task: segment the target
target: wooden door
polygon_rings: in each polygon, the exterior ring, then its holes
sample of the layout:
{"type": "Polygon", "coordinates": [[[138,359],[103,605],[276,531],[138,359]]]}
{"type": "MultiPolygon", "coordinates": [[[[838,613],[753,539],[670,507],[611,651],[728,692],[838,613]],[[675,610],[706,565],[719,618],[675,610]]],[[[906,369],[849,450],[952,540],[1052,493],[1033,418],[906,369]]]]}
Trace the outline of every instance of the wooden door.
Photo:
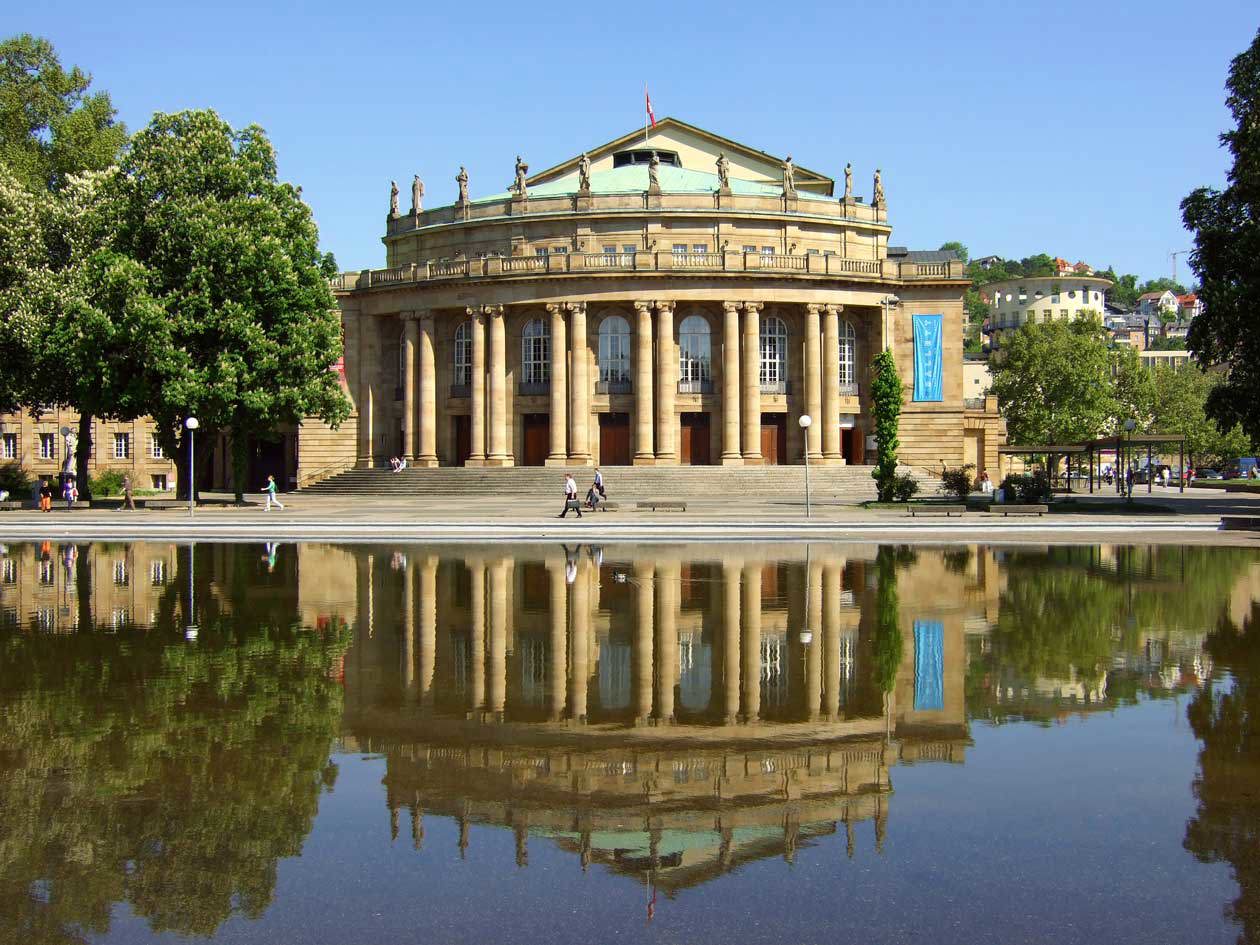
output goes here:
{"type": "Polygon", "coordinates": [[[680,418],[680,463],[684,465],[711,465],[709,415],[705,413],[683,413],[680,418]]]}
{"type": "Polygon", "coordinates": [[[471,454],[471,417],[467,415],[457,415],[452,417],[454,436],[454,466],[464,466],[471,454]]]}
{"type": "Polygon", "coordinates": [[[631,464],[630,435],[630,417],[628,413],[600,413],[599,418],[599,462],[601,466],[626,466],[631,464]]]}
{"type": "Polygon", "coordinates": [[[761,451],[764,465],[779,465],[787,463],[786,450],[786,414],[761,414],[761,451]]]}
{"type": "Polygon", "coordinates": [[[522,466],[543,466],[549,453],[550,443],[550,416],[546,414],[524,414],[522,418],[522,466]]]}

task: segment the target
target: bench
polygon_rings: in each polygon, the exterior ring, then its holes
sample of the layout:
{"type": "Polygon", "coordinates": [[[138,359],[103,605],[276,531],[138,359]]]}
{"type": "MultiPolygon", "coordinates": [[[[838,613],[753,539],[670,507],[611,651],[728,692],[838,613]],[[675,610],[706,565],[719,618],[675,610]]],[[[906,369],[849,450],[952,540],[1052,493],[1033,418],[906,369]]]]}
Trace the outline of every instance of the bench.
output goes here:
{"type": "Polygon", "coordinates": [[[679,511],[686,512],[686,503],[678,500],[650,500],[636,502],[636,509],[642,510],[661,511],[659,510],[679,511]]]}
{"type": "Polygon", "coordinates": [[[1044,505],[1028,504],[1004,504],[993,506],[987,514],[1007,516],[1011,515],[1024,516],[1036,515],[1040,516],[1048,513],[1048,507],[1044,505]]]}
{"type": "Polygon", "coordinates": [[[960,504],[936,504],[932,505],[910,506],[909,513],[911,517],[927,515],[932,516],[945,515],[943,516],[961,515],[967,511],[967,506],[960,504]]]}
{"type": "Polygon", "coordinates": [[[620,511],[620,504],[616,502],[610,502],[602,501],[596,506],[596,511],[620,511]]]}

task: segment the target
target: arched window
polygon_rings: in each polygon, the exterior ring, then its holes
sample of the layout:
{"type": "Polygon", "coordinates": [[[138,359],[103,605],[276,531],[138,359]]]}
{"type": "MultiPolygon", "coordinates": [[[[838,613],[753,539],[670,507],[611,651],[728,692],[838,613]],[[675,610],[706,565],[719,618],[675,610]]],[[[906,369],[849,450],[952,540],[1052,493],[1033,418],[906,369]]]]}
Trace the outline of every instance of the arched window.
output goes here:
{"type": "Polygon", "coordinates": [[[690,315],[683,319],[679,327],[680,360],[679,365],[679,391],[685,393],[701,393],[711,390],[711,341],[709,322],[701,315],[690,315]]]}
{"type": "Polygon", "coordinates": [[[762,320],[760,324],[760,387],[763,392],[784,393],[788,376],[787,353],[787,328],[783,320],[775,316],[771,316],[762,320]]]}
{"type": "Polygon", "coordinates": [[[624,392],[630,390],[630,326],[627,320],[619,315],[610,315],[600,323],[598,334],[599,346],[598,358],[599,372],[599,382],[607,392],[624,392]]]}
{"type": "Polygon", "coordinates": [[[453,361],[454,375],[453,384],[457,387],[467,387],[471,385],[472,363],[472,324],[470,319],[463,322],[458,328],[454,337],[454,354],[453,361]]]}
{"type": "Polygon", "coordinates": [[[522,383],[540,385],[548,383],[550,376],[550,329],[543,319],[532,319],[525,327],[522,339],[522,364],[523,368],[522,383]]]}
{"type": "Polygon", "coordinates": [[[849,321],[841,320],[839,324],[839,379],[842,394],[849,394],[856,393],[856,332],[849,321]]]}

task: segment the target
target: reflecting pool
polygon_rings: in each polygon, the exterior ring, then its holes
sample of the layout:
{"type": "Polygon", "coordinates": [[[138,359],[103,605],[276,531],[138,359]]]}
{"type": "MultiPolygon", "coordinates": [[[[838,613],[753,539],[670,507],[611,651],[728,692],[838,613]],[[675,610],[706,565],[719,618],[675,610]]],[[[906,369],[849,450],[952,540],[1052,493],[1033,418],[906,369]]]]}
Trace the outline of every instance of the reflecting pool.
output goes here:
{"type": "Polygon", "coordinates": [[[186,941],[189,935],[221,942],[942,942],[1260,942],[1260,555],[1248,549],[1168,546],[585,545],[79,544],[0,545],[0,943],[186,941]]]}

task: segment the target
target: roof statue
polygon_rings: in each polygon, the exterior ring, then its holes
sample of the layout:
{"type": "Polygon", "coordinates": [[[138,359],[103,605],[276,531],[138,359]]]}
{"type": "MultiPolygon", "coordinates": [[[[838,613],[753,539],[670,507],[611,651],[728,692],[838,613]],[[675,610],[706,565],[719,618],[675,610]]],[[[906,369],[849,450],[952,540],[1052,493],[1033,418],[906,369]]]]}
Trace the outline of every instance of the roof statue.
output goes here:
{"type": "Polygon", "coordinates": [[[465,204],[469,202],[468,192],[468,175],[464,166],[460,166],[459,173],[456,178],[459,190],[459,194],[458,203],[465,204]]]}
{"type": "Polygon", "coordinates": [[[790,154],[785,159],[783,165],[783,190],[785,194],[791,194],[795,193],[795,168],[790,154]]]}
{"type": "Polygon", "coordinates": [[[845,185],[844,186],[844,199],[851,199],[853,195],[852,184],[852,167],[851,163],[846,163],[844,174],[845,185]]]}
{"type": "Polygon", "coordinates": [[[648,167],[649,185],[649,190],[660,191],[659,174],[660,161],[658,153],[654,150],[651,156],[648,167]]]}
{"type": "Polygon", "coordinates": [[[391,181],[390,202],[389,216],[396,219],[399,215],[399,190],[396,181],[391,181]]]}
{"type": "Polygon", "coordinates": [[[726,157],[724,152],[720,152],[716,162],[717,171],[720,187],[728,191],[730,186],[729,173],[729,161],[726,157]]]}
{"type": "Polygon", "coordinates": [[[579,182],[579,190],[585,192],[589,192],[591,184],[591,163],[588,155],[584,152],[581,156],[578,164],[579,182]]]}
{"type": "Polygon", "coordinates": [[[885,200],[885,196],[880,169],[876,169],[874,176],[874,183],[873,206],[883,206],[885,200]]]}
{"type": "Polygon", "coordinates": [[[414,175],[411,189],[412,201],[412,206],[411,211],[413,215],[418,214],[422,209],[422,203],[424,192],[424,186],[418,175],[414,175]]]}
{"type": "Polygon", "coordinates": [[[524,163],[520,155],[517,154],[515,166],[515,181],[512,189],[519,197],[523,197],[527,196],[527,191],[526,178],[528,174],[528,165],[524,163]]]}

